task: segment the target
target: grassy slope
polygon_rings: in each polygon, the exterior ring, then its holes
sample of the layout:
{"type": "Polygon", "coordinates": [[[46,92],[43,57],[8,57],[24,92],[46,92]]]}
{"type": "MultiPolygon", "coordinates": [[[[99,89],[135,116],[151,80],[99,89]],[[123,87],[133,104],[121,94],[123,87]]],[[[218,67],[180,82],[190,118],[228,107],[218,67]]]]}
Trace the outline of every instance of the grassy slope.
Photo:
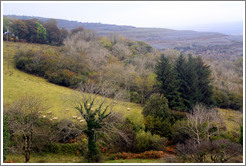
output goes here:
{"type": "MultiPolygon", "coordinates": [[[[79,112],[74,109],[74,105],[72,105],[70,101],[73,95],[76,91],[69,88],[64,87],[53,84],[48,82],[43,78],[28,74],[19,70],[14,67],[14,62],[13,58],[16,51],[18,51],[18,44],[20,47],[20,49],[34,49],[40,47],[43,49],[48,49],[52,46],[35,44],[19,43],[9,42],[8,47],[6,42],[4,42],[4,49],[3,54],[4,52],[3,61],[3,100],[5,104],[9,103],[22,97],[29,94],[34,94],[42,97],[46,99],[47,105],[51,107],[48,111],[52,111],[52,116],[56,116],[60,119],[65,118],[72,118],[72,116],[77,115],[79,116],[79,112]],[[10,63],[9,66],[9,73],[7,66],[7,54],[9,54],[10,63]],[[70,111],[66,111],[67,108],[70,111]]],[[[141,111],[143,107],[137,104],[126,102],[121,102],[117,101],[117,105],[114,107],[114,111],[122,112],[125,116],[129,116],[137,122],[141,124],[142,118],[141,111]],[[127,108],[131,108],[130,111],[127,111],[127,108]]],[[[111,102],[113,100],[107,99],[111,102]]]]}
{"type": "Polygon", "coordinates": [[[230,131],[239,132],[240,128],[240,126],[242,122],[243,115],[242,112],[237,111],[228,109],[218,109],[219,111],[219,113],[221,117],[222,118],[224,123],[225,123],[227,131],[230,131]]]}

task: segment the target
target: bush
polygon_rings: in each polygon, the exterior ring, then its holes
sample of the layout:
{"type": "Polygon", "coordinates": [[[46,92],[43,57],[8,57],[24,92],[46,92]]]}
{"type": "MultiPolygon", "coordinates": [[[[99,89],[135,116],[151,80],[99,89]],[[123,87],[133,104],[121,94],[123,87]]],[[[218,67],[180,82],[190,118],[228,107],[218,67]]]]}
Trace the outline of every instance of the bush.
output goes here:
{"type": "Polygon", "coordinates": [[[218,163],[218,162],[222,163],[227,162],[234,157],[236,157],[243,154],[243,149],[241,145],[236,143],[233,143],[228,140],[222,139],[218,139],[220,140],[210,141],[202,141],[199,144],[192,140],[187,141],[185,144],[178,144],[176,147],[178,154],[181,159],[186,162],[207,162],[218,163]]]}
{"type": "Polygon", "coordinates": [[[114,152],[125,151],[130,152],[128,151],[134,152],[135,150],[135,143],[136,133],[144,127],[142,123],[142,121],[138,123],[137,121],[136,123],[136,119],[133,120],[131,119],[135,117],[129,118],[128,116],[125,120],[120,113],[112,113],[105,121],[105,123],[110,123],[115,125],[111,126],[109,126],[106,128],[103,127],[101,131],[102,135],[99,135],[101,140],[99,146],[100,146],[102,151],[105,152],[114,152]]]}
{"type": "Polygon", "coordinates": [[[116,154],[111,155],[110,154],[109,159],[115,160],[120,159],[157,159],[162,157],[166,155],[167,154],[162,151],[146,151],[142,153],[133,153],[119,152],[116,154]]]}
{"type": "Polygon", "coordinates": [[[146,104],[142,112],[142,113],[144,116],[145,117],[149,116],[149,115],[154,117],[169,118],[170,116],[170,114],[168,106],[168,101],[163,95],[157,94],[152,94],[146,104]]]}
{"type": "Polygon", "coordinates": [[[50,82],[60,85],[69,87],[77,87],[77,86],[80,82],[84,82],[88,79],[86,75],[87,74],[83,75],[82,73],[86,73],[86,70],[84,70],[83,65],[86,66],[83,64],[78,62],[74,62],[72,58],[68,59],[68,57],[63,55],[62,53],[54,49],[50,49],[46,50],[37,50],[19,51],[15,56],[15,62],[16,68],[17,68],[28,73],[34,74],[46,78],[50,82]]]}
{"type": "Polygon", "coordinates": [[[140,131],[136,134],[135,143],[135,152],[142,152],[150,150],[160,150],[164,149],[165,143],[166,143],[166,139],[159,136],[155,134],[153,136],[150,132],[140,131]]]}
{"type": "Polygon", "coordinates": [[[84,140],[84,141],[77,143],[57,143],[46,145],[43,151],[43,152],[47,153],[64,154],[74,154],[79,155],[79,154],[84,156],[86,154],[87,150],[87,140],[84,140]]]}
{"type": "Polygon", "coordinates": [[[171,131],[172,129],[171,140],[173,144],[182,143],[184,144],[189,138],[190,140],[190,136],[189,133],[184,129],[184,125],[185,126],[187,122],[184,120],[180,121],[176,121],[174,125],[173,124],[171,131]]]}
{"type": "Polygon", "coordinates": [[[165,137],[170,138],[171,136],[171,127],[172,125],[170,119],[166,119],[159,117],[157,117],[147,116],[144,120],[145,127],[146,131],[150,131],[153,134],[157,134],[163,137],[165,137]]]}
{"type": "Polygon", "coordinates": [[[76,140],[81,136],[82,132],[85,127],[77,124],[71,120],[65,119],[62,120],[58,122],[53,125],[53,129],[56,133],[56,140],[61,143],[75,142],[77,141],[70,141],[72,140],[76,140]]]}
{"type": "Polygon", "coordinates": [[[213,97],[215,101],[215,103],[218,107],[222,108],[226,108],[226,109],[230,108],[231,109],[238,110],[242,109],[243,105],[243,97],[240,95],[226,91],[227,90],[215,90],[214,93],[213,97]]]}
{"type": "Polygon", "coordinates": [[[130,91],[130,101],[136,103],[141,103],[141,97],[139,93],[135,91],[130,91]]]}
{"type": "MultiPolygon", "coordinates": [[[[48,78],[48,80],[49,82],[64,86],[68,86],[66,87],[70,86],[70,82],[71,80],[75,81],[72,78],[77,74],[69,70],[65,69],[61,70],[63,69],[59,70],[51,74],[50,75],[48,78]]],[[[74,81],[73,84],[74,86],[74,81]]]]}

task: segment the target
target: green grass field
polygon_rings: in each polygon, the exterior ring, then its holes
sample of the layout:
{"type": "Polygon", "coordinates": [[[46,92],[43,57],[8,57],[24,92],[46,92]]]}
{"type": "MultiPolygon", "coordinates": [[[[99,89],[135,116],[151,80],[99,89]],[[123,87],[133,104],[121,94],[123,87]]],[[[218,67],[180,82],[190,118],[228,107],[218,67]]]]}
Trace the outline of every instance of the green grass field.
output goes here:
{"type": "MultiPolygon", "coordinates": [[[[68,118],[72,118],[72,116],[80,116],[79,112],[73,108],[75,107],[73,100],[76,92],[75,90],[61,86],[56,85],[48,82],[44,79],[21,71],[15,68],[14,62],[13,58],[15,54],[19,49],[24,50],[41,48],[42,49],[48,49],[52,46],[35,44],[9,42],[7,48],[7,44],[8,43],[4,42],[3,61],[3,98],[4,104],[10,103],[26,95],[36,95],[41,97],[45,99],[46,103],[50,108],[47,112],[52,110],[52,116],[56,116],[59,119],[68,118]],[[9,54],[9,72],[8,69],[8,62],[7,57],[9,54]],[[67,108],[70,111],[66,111],[67,108]]],[[[117,101],[117,105],[113,106],[113,111],[121,112],[125,116],[129,117],[138,123],[141,123],[143,118],[141,114],[142,108],[140,105],[128,102],[117,101]],[[130,108],[130,111],[127,111],[127,108],[130,108]]],[[[113,101],[110,99],[105,99],[109,102],[113,101]]],[[[102,97],[98,96],[98,99],[102,99],[102,97]]]]}

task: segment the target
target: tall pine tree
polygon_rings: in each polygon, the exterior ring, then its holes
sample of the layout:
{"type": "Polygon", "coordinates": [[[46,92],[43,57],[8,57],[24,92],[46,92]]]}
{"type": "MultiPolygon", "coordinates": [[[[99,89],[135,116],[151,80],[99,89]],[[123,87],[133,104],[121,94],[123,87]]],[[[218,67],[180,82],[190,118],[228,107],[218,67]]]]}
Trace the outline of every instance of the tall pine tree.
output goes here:
{"type": "Polygon", "coordinates": [[[179,92],[181,93],[181,97],[183,101],[185,106],[184,109],[186,111],[190,109],[197,103],[202,103],[207,105],[212,104],[212,97],[211,72],[209,68],[209,66],[205,65],[201,58],[202,57],[199,57],[195,58],[190,55],[188,56],[188,60],[187,60],[181,55],[178,59],[176,63],[176,69],[178,74],[178,78],[180,81],[180,87],[179,92]]]}
{"type": "Polygon", "coordinates": [[[213,90],[213,86],[211,85],[212,79],[211,75],[211,71],[208,65],[204,64],[204,63],[201,57],[200,56],[196,58],[196,70],[198,78],[198,93],[199,95],[197,101],[205,104],[208,105],[214,104],[213,99],[212,101],[213,90]]]}
{"type": "Polygon", "coordinates": [[[169,106],[171,109],[187,111],[191,109],[196,103],[202,103],[208,105],[213,104],[212,96],[213,88],[211,84],[212,79],[211,78],[211,72],[208,65],[204,64],[204,63],[201,57],[196,58],[189,54],[187,59],[184,55],[180,55],[178,59],[176,60],[175,65],[171,64],[168,58],[163,55],[162,54],[156,66],[155,72],[157,76],[157,79],[159,83],[159,91],[167,98],[169,102],[169,106]]]}
{"type": "Polygon", "coordinates": [[[164,94],[164,96],[168,99],[169,103],[169,107],[172,109],[178,110],[182,110],[183,108],[182,100],[181,100],[179,91],[179,81],[177,78],[177,73],[170,61],[164,54],[162,54],[159,61],[158,62],[155,69],[155,72],[157,76],[157,80],[159,83],[159,89],[160,93],[164,94]]]}

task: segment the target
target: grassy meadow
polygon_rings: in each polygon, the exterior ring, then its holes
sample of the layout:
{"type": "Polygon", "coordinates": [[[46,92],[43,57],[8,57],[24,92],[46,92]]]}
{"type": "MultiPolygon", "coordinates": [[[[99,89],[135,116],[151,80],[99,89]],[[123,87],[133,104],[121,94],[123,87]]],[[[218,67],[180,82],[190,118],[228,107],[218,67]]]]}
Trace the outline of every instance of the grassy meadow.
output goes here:
{"type": "MultiPolygon", "coordinates": [[[[79,112],[73,108],[75,107],[73,100],[74,96],[77,92],[75,90],[61,86],[53,84],[48,82],[43,78],[26,73],[19,70],[15,68],[14,61],[14,55],[19,49],[24,50],[41,48],[44,49],[48,49],[52,46],[36,44],[22,43],[9,42],[7,48],[7,44],[8,43],[4,42],[3,55],[3,98],[4,104],[7,104],[22,97],[26,95],[36,95],[42,97],[50,108],[50,109],[46,111],[52,111],[52,115],[59,119],[68,118],[72,118],[72,116],[80,116],[79,112]],[[9,56],[9,72],[8,69],[8,54],[9,56]]],[[[113,106],[113,111],[121,112],[125,116],[127,116],[137,122],[141,123],[143,118],[141,114],[142,108],[140,105],[128,102],[117,101],[117,105],[113,106]],[[131,108],[128,112],[127,108],[131,108]]],[[[105,99],[109,102],[111,102],[114,100],[109,99],[105,99]]],[[[99,95],[97,99],[102,99],[99,95]]]]}

